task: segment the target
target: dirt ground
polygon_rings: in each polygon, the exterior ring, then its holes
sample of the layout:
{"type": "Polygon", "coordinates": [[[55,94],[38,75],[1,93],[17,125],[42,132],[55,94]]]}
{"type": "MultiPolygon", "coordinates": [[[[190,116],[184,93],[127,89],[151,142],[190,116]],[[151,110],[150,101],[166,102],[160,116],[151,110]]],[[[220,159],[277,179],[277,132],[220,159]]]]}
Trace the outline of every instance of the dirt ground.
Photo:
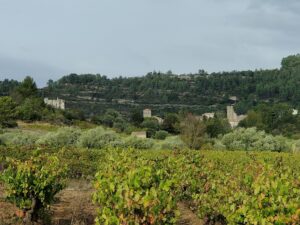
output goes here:
{"type": "MultiPolygon", "coordinates": [[[[57,200],[50,208],[49,218],[52,219],[45,223],[53,225],[94,225],[95,210],[96,211],[91,201],[91,195],[93,191],[91,185],[83,181],[70,181],[68,187],[62,191],[56,196],[57,200]]],[[[3,195],[3,188],[0,184],[0,225],[20,225],[22,224],[21,220],[16,217],[17,208],[10,203],[4,202],[3,195]]],[[[181,213],[181,217],[177,225],[203,225],[203,222],[197,218],[197,217],[188,207],[185,203],[179,203],[178,206],[181,213]]]]}
{"type": "MultiPolygon", "coordinates": [[[[50,206],[49,214],[45,216],[46,218],[46,224],[57,225],[90,225],[94,224],[94,216],[95,209],[91,201],[92,187],[85,182],[81,181],[71,181],[66,189],[60,192],[56,197],[56,202],[50,206]]],[[[9,203],[4,201],[4,195],[3,188],[0,184],[0,225],[18,225],[23,223],[16,215],[18,209],[13,205],[9,203]]]]}

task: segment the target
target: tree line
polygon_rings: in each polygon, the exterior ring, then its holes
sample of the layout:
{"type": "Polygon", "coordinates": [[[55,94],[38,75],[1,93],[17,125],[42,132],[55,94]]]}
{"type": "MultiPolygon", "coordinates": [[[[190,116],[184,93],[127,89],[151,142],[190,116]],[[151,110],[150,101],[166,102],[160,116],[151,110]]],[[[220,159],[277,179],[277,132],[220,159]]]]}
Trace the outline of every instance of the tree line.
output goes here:
{"type": "Polygon", "coordinates": [[[81,74],[83,75],[71,74],[56,81],[49,80],[47,87],[43,90],[46,95],[55,96],[68,96],[67,98],[74,100],[78,99],[78,96],[85,97],[97,101],[111,102],[115,99],[121,99],[140,104],[174,104],[210,106],[223,106],[231,103],[230,96],[236,96],[239,100],[236,109],[239,113],[245,113],[254,106],[261,102],[283,102],[288,103],[295,107],[299,106],[300,94],[300,90],[298,86],[300,83],[300,55],[296,55],[287,57],[282,60],[281,69],[246,71],[238,71],[214,73],[209,74],[205,71],[201,70],[193,74],[185,74],[179,75],[173,74],[170,70],[166,73],[160,72],[151,72],[144,76],[140,77],[119,77],[110,79],[103,75],[81,74]]]}

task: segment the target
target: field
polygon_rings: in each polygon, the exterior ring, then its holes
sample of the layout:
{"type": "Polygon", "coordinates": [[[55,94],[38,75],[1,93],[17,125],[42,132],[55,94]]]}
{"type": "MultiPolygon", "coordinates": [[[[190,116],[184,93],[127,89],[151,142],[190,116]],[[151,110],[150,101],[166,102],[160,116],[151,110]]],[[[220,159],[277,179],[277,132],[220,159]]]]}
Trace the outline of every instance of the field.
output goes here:
{"type": "MultiPolygon", "coordinates": [[[[54,145],[52,141],[51,144],[27,144],[21,145],[11,144],[0,146],[1,167],[7,168],[4,158],[9,157],[24,161],[33,156],[49,154],[59,158],[60,164],[68,166],[67,179],[67,186],[55,196],[55,201],[51,204],[43,218],[44,224],[95,224],[126,224],[256,224],[285,224],[296,225],[300,223],[300,154],[267,152],[223,151],[198,151],[183,149],[164,150],[160,149],[117,148],[110,146],[104,146],[100,148],[90,148],[69,144],[54,145]]],[[[2,182],[0,188],[0,224],[21,224],[21,220],[16,215],[18,211],[16,207],[5,200],[4,183],[2,182]]],[[[38,128],[40,133],[48,133],[47,129],[43,127],[29,127],[24,124],[26,132],[34,132],[38,128]]],[[[58,132],[56,128],[50,127],[51,131],[58,132]]]]}

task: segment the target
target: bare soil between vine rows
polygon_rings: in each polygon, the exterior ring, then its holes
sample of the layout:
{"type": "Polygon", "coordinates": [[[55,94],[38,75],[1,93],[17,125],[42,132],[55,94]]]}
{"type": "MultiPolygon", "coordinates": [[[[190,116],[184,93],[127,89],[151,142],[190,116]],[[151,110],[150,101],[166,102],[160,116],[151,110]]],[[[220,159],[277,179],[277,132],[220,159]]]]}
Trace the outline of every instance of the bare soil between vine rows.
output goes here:
{"type": "MultiPolygon", "coordinates": [[[[51,218],[51,222],[48,222],[48,224],[55,225],[93,225],[94,223],[95,214],[96,210],[91,201],[91,195],[93,191],[92,186],[84,181],[75,180],[70,182],[67,188],[60,192],[57,196],[57,201],[50,208],[49,218],[51,218]]],[[[16,217],[17,208],[11,204],[4,201],[4,197],[3,188],[0,183],[0,225],[21,225],[22,221],[16,217]]],[[[178,222],[178,225],[205,225],[189,208],[186,204],[182,202],[178,204],[179,210],[181,214],[180,219],[178,222]]]]}

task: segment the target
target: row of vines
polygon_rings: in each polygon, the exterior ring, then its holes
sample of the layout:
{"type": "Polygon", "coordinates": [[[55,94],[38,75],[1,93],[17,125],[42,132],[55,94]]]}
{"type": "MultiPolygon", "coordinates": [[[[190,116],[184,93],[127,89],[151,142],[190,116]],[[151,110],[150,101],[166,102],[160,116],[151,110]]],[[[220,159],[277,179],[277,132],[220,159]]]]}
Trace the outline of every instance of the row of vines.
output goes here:
{"type": "Polygon", "coordinates": [[[208,221],[218,221],[222,224],[294,224],[300,224],[300,172],[299,157],[283,154],[272,154],[238,153],[210,152],[202,153],[191,151],[176,152],[154,156],[148,154],[129,151],[109,154],[105,164],[96,177],[94,201],[99,205],[97,224],[173,224],[178,218],[179,212],[176,211],[178,201],[184,201],[196,212],[199,217],[208,221]]]}
{"type": "MultiPolygon", "coordinates": [[[[217,221],[221,224],[249,224],[266,225],[270,224],[283,225],[300,225],[300,156],[284,153],[265,153],[200,151],[144,151],[108,149],[96,157],[84,157],[77,151],[75,159],[69,161],[61,156],[72,158],[68,150],[64,149],[59,152],[48,155],[38,152],[34,153],[40,156],[29,157],[25,160],[9,160],[1,177],[6,186],[7,198],[14,203],[21,209],[34,212],[34,208],[41,209],[52,202],[55,194],[63,188],[67,177],[73,177],[74,173],[68,172],[73,169],[80,171],[80,158],[84,162],[90,162],[94,169],[89,171],[87,164],[82,165],[84,174],[89,172],[95,177],[93,181],[95,191],[92,197],[97,209],[96,224],[118,225],[159,224],[176,224],[180,215],[178,208],[178,202],[186,204],[204,221],[217,221]]],[[[36,216],[32,212],[31,217],[36,216]]]]}

